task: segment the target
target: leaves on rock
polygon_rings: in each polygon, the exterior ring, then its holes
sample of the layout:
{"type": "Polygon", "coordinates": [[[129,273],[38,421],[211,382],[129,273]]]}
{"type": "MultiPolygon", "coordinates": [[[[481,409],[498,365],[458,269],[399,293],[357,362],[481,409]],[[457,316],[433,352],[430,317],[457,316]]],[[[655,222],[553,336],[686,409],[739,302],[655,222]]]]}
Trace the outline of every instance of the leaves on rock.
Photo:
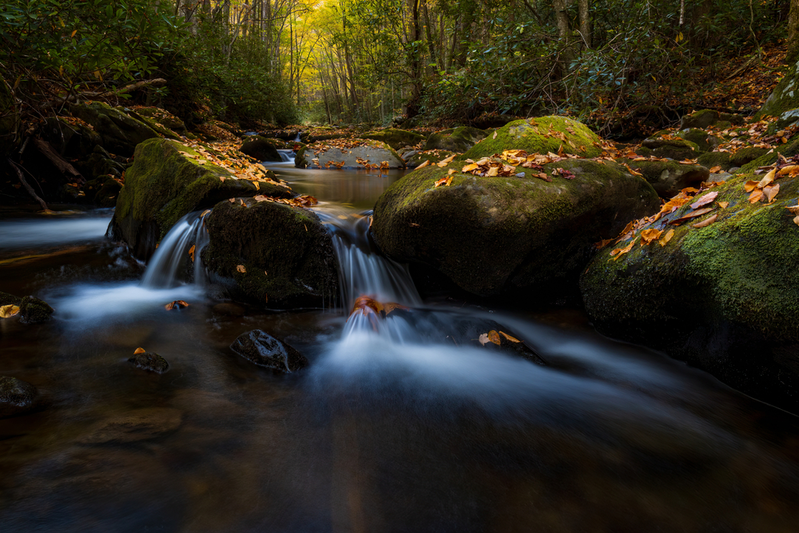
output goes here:
{"type": "Polygon", "coordinates": [[[627,253],[632,249],[636,239],[632,239],[628,245],[622,248],[618,248],[611,251],[610,253],[612,260],[616,260],[622,256],[627,253]]]}
{"type": "Polygon", "coordinates": [[[671,240],[675,233],[675,229],[669,229],[660,239],[658,242],[659,245],[663,247],[664,246],[671,240]]]}
{"type": "Polygon", "coordinates": [[[139,347],[134,351],[134,355],[138,355],[139,354],[144,353],[147,351],[141,347],[139,347]]]}
{"type": "Polygon", "coordinates": [[[718,191],[713,191],[702,196],[698,200],[691,204],[691,209],[697,209],[710,203],[713,202],[718,195],[718,191]]]}
{"type": "Polygon", "coordinates": [[[713,211],[714,208],[702,208],[690,212],[677,219],[669,221],[669,224],[676,225],[680,224],[688,220],[699,217],[713,211]]]}
{"type": "Polygon", "coordinates": [[[652,228],[641,231],[641,246],[649,245],[653,242],[659,239],[663,233],[663,230],[659,230],[652,228]]]}
{"type": "Polygon", "coordinates": [[[20,309],[18,305],[9,304],[8,305],[0,306],[0,318],[9,318],[19,314],[20,309]]]}
{"type": "Polygon", "coordinates": [[[692,227],[697,228],[702,228],[708,226],[717,220],[718,216],[718,214],[714,214],[703,221],[693,224],[692,223],[692,227]]]}
{"type": "Polygon", "coordinates": [[[240,273],[246,273],[247,271],[244,265],[237,265],[236,270],[240,273]]]}
{"type": "Polygon", "coordinates": [[[196,246],[194,245],[192,245],[189,250],[188,253],[192,262],[196,261],[195,260],[195,252],[196,246]]]}
{"type": "Polygon", "coordinates": [[[453,178],[452,174],[439,179],[435,182],[434,187],[436,188],[440,186],[450,186],[453,178]]]}
{"type": "Polygon", "coordinates": [[[174,301],[169,303],[165,305],[165,309],[169,311],[176,309],[180,309],[189,306],[189,304],[183,300],[176,300],[174,301]]]}

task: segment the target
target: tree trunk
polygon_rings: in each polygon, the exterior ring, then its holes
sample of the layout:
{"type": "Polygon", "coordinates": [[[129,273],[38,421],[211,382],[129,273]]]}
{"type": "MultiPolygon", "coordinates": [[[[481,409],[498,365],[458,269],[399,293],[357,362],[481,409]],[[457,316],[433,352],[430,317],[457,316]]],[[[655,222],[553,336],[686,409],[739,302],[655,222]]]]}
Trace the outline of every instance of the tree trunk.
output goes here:
{"type": "Polygon", "coordinates": [[[799,0],[790,0],[790,9],[788,19],[788,51],[786,61],[791,62],[799,60],[799,0]]]}
{"type": "Polygon", "coordinates": [[[590,4],[590,0],[579,0],[579,21],[580,31],[583,41],[583,46],[586,48],[591,48],[592,42],[590,19],[589,10],[590,4]]]}

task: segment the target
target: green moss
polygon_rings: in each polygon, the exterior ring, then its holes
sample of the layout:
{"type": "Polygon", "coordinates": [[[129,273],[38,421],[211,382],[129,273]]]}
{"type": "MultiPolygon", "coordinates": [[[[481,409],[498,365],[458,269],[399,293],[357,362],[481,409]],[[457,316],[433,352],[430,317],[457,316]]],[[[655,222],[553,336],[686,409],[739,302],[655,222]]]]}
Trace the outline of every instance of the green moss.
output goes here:
{"type": "Polygon", "coordinates": [[[759,119],[765,116],[773,116],[778,117],[787,111],[792,109],[799,108],[799,61],[791,66],[789,70],[777,85],[761,109],[755,115],[754,119],[759,119]]]}
{"type": "Polygon", "coordinates": [[[368,132],[362,135],[361,138],[381,141],[385,143],[395,150],[399,149],[405,146],[414,146],[424,141],[425,137],[418,133],[411,131],[392,128],[368,132]]]}
{"type": "Polygon", "coordinates": [[[747,164],[765,155],[768,151],[767,149],[750,146],[739,150],[730,156],[730,162],[732,166],[742,167],[747,164]]]}
{"type": "Polygon", "coordinates": [[[785,157],[790,157],[799,154],[799,138],[795,138],[795,139],[785,144],[780,145],[774,150],[767,153],[748,163],[741,167],[741,171],[746,173],[753,172],[760,167],[774,164],[778,158],[778,154],[781,154],[785,157]]]}
{"type": "Polygon", "coordinates": [[[694,144],[696,150],[706,152],[712,149],[711,143],[709,141],[709,135],[707,131],[700,129],[693,128],[686,131],[682,131],[678,133],[679,137],[694,144]]]}
{"type": "Polygon", "coordinates": [[[34,324],[45,322],[49,320],[54,311],[52,307],[44,301],[38,298],[31,296],[26,296],[19,302],[21,320],[23,323],[34,324]]]}
{"type": "Polygon", "coordinates": [[[433,133],[427,138],[424,148],[426,150],[443,150],[460,153],[465,151],[487,136],[487,132],[478,128],[466,127],[457,127],[433,133]]]}
{"type": "Polygon", "coordinates": [[[726,152],[708,152],[700,155],[698,158],[698,163],[703,166],[709,169],[718,166],[725,170],[729,170],[732,166],[730,159],[730,154],[726,152]]]}
{"type": "Polygon", "coordinates": [[[496,131],[496,138],[492,135],[483,139],[465,153],[463,157],[476,159],[502,153],[503,150],[519,149],[532,153],[538,153],[557,152],[562,148],[564,152],[589,157],[600,156],[601,150],[597,145],[601,139],[583,124],[566,117],[548,116],[527,120],[522,120],[510,122],[496,131]],[[566,138],[565,142],[560,138],[559,133],[566,138]]]}

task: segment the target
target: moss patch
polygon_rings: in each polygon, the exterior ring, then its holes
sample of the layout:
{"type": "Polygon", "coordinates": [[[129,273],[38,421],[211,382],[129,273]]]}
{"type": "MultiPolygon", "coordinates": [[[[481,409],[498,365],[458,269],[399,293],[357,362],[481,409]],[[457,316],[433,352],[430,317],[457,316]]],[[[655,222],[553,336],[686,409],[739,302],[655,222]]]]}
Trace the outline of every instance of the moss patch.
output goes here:
{"type": "Polygon", "coordinates": [[[473,146],[478,142],[487,137],[488,133],[481,129],[469,127],[458,127],[434,133],[429,136],[426,141],[424,147],[425,150],[443,150],[460,153],[464,152],[473,146]]]}
{"type": "Polygon", "coordinates": [[[361,138],[381,141],[389,145],[392,149],[397,150],[406,146],[414,146],[424,141],[425,139],[424,135],[411,131],[392,128],[385,128],[387,129],[371,131],[361,135],[361,138]]]}

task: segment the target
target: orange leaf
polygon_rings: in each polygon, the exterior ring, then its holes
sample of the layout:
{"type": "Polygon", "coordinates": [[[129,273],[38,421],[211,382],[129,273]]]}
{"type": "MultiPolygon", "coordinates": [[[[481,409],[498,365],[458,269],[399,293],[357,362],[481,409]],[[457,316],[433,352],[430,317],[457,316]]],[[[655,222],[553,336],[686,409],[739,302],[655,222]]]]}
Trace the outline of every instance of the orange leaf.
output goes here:
{"type": "Polygon", "coordinates": [[[671,239],[674,235],[675,231],[674,229],[670,229],[659,241],[658,244],[661,246],[665,246],[671,239]]]}
{"type": "Polygon", "coordinates": [[[455,173],[457,171],[454,169],[449,169],[448,171],[448,175],[451,175],[455,173]]]}
{"type": "Polygon", "coordinates": [[[705,220],[692,225],[692,227],[697,228],[702,228],[707,226],[711,224],[717,220],[719,214],[715,214],[705,220]]]}
{"type": "Polygon", "coordinates": [[[729,204],[729,202],[725,201],[719,201],[718,204],[721,208],[727,208],[729,204]]]}
{"type": "Polygon", "coordinates": [[[748,199],[749,202],[753,204],[759,202],[763,197],[763,191],[760,189],[756,189],[751,192],[751,193],[748,199]]]}
{"type": "Polygon", "coordinates": [[[710,168],[709,171],[711,173],[719,173],[722,171],[722,167],[717,165],[710,168]]]}
{"type": "Polygon", "coordinates": [[[714,191],[704,195],[695,202],[691,204],[691,209],[697,209],[712,202],[718,196],[718,192],[714,191]]]}
{"type": "Polygon", "coordinates": [[[384,307],[386,316],[390,314],[393,311],[397,309],[406,310],[410,309],[409,308],[400,304],[393,302],[389,302],[384,305],[384,307]]]}
{"type": "Polygon", "coordinates": [[[636,239],[632,239],[626,247],[622,248],[615,249],[610,252],[611,257],[612,257],[616,260],[623,255],[627,253],[632,249],[636,239]]]}
{"type": "Polygon", "coordinates": [[[18,314],[20,310],[19,306],[11,304],[7,304],[9,305],[0,306],[0,318],[9,318],[18,314]]]}
{"type": "Polygon", "coordinates": [[[425,161],[416,168],[419,169],[420,169],[425,167],[431,164],[431,161],[429,160],[427,160],[425,161]]]}
{"type": "Polygon", "coordinates": [[[499,335],[497,331],[496,330],[492,330],[488,332],[488,337],[489,341],[490,341],[496,345],[500,345],[501,344],[501,340],[499,335]]]}
{"type": "Polygon", "coordinates": [[[479,168],[479,166],[473,163],[469,164],[468,164],[462,168],[461,172],[464,173],[468,173],[473,171],[479,168]]]}
{"type": "Polygon", "coordinates": [[[799,175],[799,165],[790,165],[780,169],[777,173],[777,176],[780,177],[787,175],[790,177],[794,177],[799,175]]]}
{"type": "Polygon", "coordinates": [[[751,192],[757,188],[759,182],[755,181],[747,181],[744,185],[745,192],[751,192]]]}
{"type": "Polygon", "coordinates": [[[522,342],[518,339],[502,331],[499,331],[500,334],[508,340],[514,343],[519,343],[522,342]]]}
{"type": "Polygon", "coordinates": [[[446,166],[451,162],[454,160],[457,155],[458,154],[454,154],[437,163],[438,167],[442,168],[446,166]]]}
{"type": "Polygon", "coordinates": [[[799,205],[795,205],[797,206],[786,206],[786,209],[790,210],[788,211],[795,215],[799,215],[799,205]]]}
{"type": "Polygon", "coordinates": [[[176,300],[174,301],[169,303],[165,305],[165,309],[169,311],[173,310],[174,309],[179,309],[183,307],[188,307],[189,305],[188,303],[182,300],[176,300]]]}
{"type": "Polygon", "coordinates": [[[236,270],[240,273],[246,273],[246,268],[243,266],[245,265],[237,265],[236,270]]]}
{"type": "Polygon", "coordinates": [[[450,175],[448,176],[443,177],[436,181],[434,187],[436,188],[443,185],[444,186],[450,186],[450,185],[452,181],[452,176],[450,175]]]}
{"type": "Polygon", "coordinates": [[[641,246],[648,245],[660,238],[664,230],[659,230],[652,228],[645,230],[641,231],[641,237],[642,239],[641,246]]]}
{"type": "Polygon", "coordinates": [[[701,216],[712,211],[714,208],[703,208],[698,210],[693,211],[677,219],[670,221],[669,224],[673,225],[677,225],[687,220],[701,216]]]}
{"type": "Polygon", "coordinates": [[[767,173],[760,181],[757,186],[762,189],[773,182],[776,176],[776,169],[773,169],[767,173]]]}
{"type": "Polygon", "coordinates": [[[192,245],[189,250],[188,253],[190,257],[192,262],[194,262],[195,258],[195,245],[192,245]]]}
{"type": "Polygon", "coordinates": [[[146,350],[141,347],[139,347],[134,351],[134,355],[135,355],[147,352],[146,351],[146,350]]]}

